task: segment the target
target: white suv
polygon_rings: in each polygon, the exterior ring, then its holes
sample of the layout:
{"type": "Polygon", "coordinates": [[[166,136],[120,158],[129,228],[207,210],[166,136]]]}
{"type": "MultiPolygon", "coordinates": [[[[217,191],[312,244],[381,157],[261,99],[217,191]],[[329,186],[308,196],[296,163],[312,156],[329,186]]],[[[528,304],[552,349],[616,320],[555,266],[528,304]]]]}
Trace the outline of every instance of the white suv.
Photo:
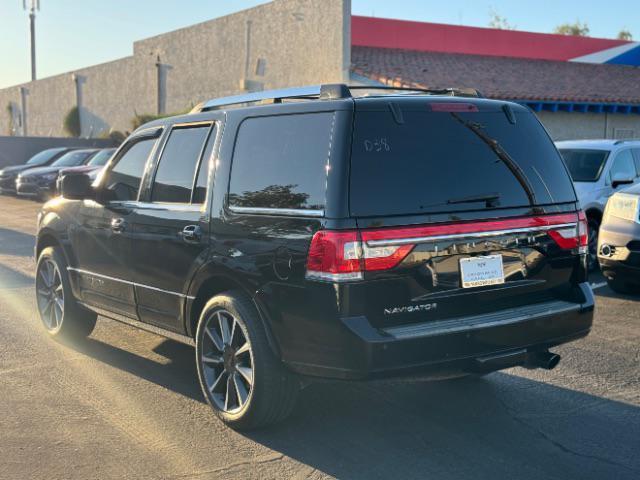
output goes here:
{"type": "Polygon", "coordinates": [[[640,140],[574,140],[556,142],[556,146],[562,155],[573,179],[576,192],[581,205],[587,216],[589,223],[589,243],[591,262],[590,267],[594,269],[597,262],[597,236],[603,212],[609,196],[631,184],[640,183],[640,140]]]}

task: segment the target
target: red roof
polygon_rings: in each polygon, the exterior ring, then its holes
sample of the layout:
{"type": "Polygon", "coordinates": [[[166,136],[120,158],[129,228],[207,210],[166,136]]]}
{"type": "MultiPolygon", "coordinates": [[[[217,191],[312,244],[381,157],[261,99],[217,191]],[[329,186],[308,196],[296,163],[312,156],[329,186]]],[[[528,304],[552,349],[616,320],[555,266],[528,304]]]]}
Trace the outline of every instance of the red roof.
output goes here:
{"type": "Polygon", "coordinates": [[[630,43],[624,40],[608,39],[517,31],[398,20],[357,16],[352,16],[351,25],[352,46],[357,46],[466,54],[566,61],[568,60],[630,43]]]}
{"type": "Polygon", "coordinates": [[[430,88],[463,87],[475,88],[488,98],[560,102],[594,102],[601,103],[640,104],[640,68],[629,66],[526,59],[476,55],[429,52],[410,50],[353,46],[351,56],[353,72],[385,84],[419,86],[430,88]]]}

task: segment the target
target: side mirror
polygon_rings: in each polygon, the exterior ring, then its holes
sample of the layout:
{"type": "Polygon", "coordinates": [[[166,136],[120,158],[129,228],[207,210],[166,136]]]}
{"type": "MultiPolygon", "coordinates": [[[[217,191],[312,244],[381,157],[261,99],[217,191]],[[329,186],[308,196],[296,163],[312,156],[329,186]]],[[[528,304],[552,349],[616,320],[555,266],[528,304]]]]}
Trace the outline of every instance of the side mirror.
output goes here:
{"type": "Polygon", "coordinates": [[[626,185],[633,184],[635,180],[631,177],[626,176],[626,174],[625,174],[621,172],[614,174],[612,177],[612,188],[616,188],[621,185],[626,185]]]}
{"type": "Polygon", "coordinates": [[[60,181],[60,192],[63,197],[69,199],[77,200],[88,199],[96,196],[92,187],[92,180],[86,174],[65,174],[60,181]]]}

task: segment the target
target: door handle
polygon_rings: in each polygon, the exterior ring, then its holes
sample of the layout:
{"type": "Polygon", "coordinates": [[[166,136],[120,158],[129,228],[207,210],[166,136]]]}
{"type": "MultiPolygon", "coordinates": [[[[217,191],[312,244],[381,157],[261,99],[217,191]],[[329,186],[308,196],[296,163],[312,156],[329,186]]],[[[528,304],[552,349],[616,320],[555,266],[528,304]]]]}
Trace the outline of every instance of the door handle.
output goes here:
{"type": "Polygon", "coordinates": [[[196,225],[189,225],[185,226],[181,232],[182,239],[186,242],[192,243],[196,243],[200,241],[202,231],[200,226],[196,225]]]}
{"type": "Polygon", "coordinates": [[[120,233],[124,231],[125,230],[127,225],[126,221],[122,218],[113,218],[111,221],[111,227],[112,231],[116,233],[120,233]]]}

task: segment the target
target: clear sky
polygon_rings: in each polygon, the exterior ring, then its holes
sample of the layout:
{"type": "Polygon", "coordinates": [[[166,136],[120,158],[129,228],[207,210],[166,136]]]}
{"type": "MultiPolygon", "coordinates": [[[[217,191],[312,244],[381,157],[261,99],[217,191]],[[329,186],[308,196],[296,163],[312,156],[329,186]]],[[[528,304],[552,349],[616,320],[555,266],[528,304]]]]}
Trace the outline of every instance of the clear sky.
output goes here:
{"type": "MultiPolygon", "coordinates": [[[[134,41],[267,2],[251,0],[41,0],[41,10],[37,15],[37,73],[40,78],[115,59],[131,54],[134,41]]],[[[629,29],[636,40],[640,40],[640,10],[637,6],[637,0],[352,0],[352,14],[487,27],[492,9],[498,13],[519,29],[538,32],[551,32],[557,24],[579,20],[590,25],[590,36],[612,38],[623,28],[629,29]]],[[[0,0],[0,88],[28,81],[30,77],[28,15],[22,8],[22,0],[0,0]]]]}

